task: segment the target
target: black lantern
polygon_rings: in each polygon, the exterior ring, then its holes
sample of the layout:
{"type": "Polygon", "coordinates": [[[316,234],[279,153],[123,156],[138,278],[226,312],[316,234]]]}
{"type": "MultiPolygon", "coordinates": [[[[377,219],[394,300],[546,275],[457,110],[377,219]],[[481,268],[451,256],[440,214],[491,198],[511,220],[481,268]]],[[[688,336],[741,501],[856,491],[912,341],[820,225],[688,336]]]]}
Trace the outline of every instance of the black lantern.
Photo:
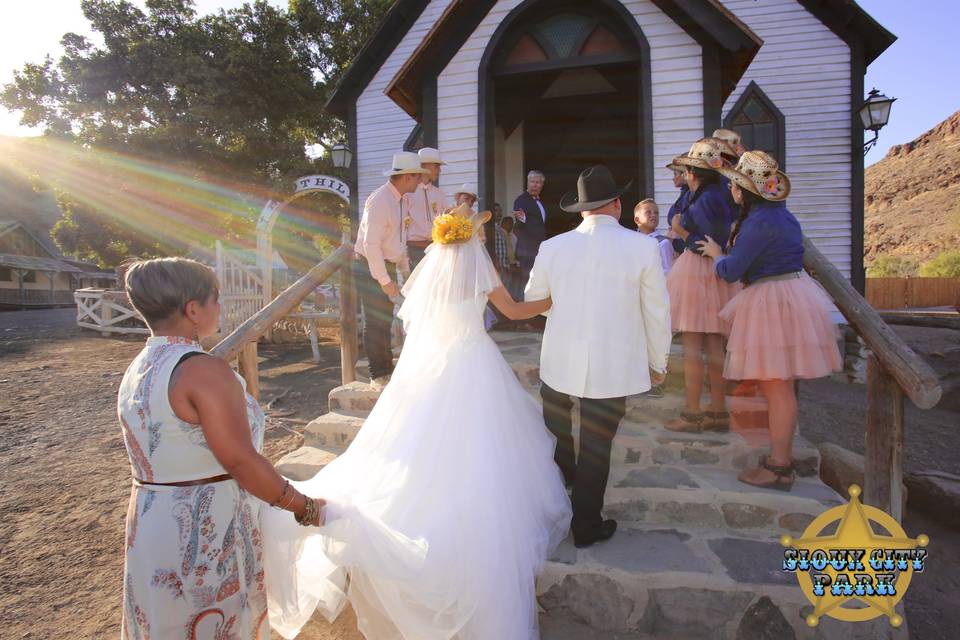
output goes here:
{"type": "Polygon", "coordinates": [[[330,151],[332,162],[336,168],[344,169],[350,166],[352,159],[352,152],[345,144],[335,144],[330,151]]]}
{"type": "Polygon", "coordinates": [[[888,124],[891,107],[896,98],[889,98],[873,88],[869,94],[867,99],[858,111],[864,129],[874,133],[873,138],[864,144],[864,155],[876,144],[879,134],[879,130],[888,124]]]}

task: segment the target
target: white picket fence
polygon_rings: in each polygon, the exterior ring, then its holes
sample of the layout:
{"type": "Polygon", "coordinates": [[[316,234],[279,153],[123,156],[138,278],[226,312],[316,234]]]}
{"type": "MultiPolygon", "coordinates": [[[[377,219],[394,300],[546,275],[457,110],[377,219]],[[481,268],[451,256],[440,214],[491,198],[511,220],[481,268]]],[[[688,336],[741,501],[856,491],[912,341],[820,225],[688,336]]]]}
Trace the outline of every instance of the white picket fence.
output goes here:
{"type": "Polygon", "coordinates": [[[219,240],[216,245],[216,271],[219,282],[221,311],[220,320],[220,333],[224,336],[228,335],[244,322],[263,308],[265,304],[264,279],[258,266],[244,263],[241,258],[224,247],[219,240]]]}
{"type": "Polygon", "coordinates": [[[86,288],[76,290],[73,295],[77,306],[77,326],[100,331],[104,336],[108,336],[112,333],[123,334],[150,334],[141,317],[132,307],[125,291],[86,288]]]}

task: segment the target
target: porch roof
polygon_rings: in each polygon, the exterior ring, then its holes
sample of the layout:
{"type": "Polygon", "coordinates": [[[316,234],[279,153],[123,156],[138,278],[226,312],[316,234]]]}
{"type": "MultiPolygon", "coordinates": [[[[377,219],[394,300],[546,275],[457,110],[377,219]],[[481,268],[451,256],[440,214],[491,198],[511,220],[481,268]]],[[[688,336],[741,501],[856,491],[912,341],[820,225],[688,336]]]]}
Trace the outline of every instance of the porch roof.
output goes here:
{"type": "Polygon", "coordinates": [[[0,254],[0,266],[17,269],[48,272],[83,273],[82,269],[53,258],[49,258],[9,254],[0,254]]]}

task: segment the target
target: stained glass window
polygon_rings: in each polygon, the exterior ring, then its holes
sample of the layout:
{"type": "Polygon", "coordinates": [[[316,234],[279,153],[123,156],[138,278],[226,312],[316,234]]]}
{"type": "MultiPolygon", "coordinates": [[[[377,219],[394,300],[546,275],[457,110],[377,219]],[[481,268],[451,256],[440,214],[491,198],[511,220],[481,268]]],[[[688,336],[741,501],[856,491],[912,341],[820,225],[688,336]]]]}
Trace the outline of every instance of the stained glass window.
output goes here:
{"type": "Polygon", "coordinates": [[[746,148],[765,151],[775,158],[783,168],[785,154],[783,137],[784,121],[782,114],[755,83],[751,83],[729,114],[725,120],[725,126],[739,133],[746,148]]]}

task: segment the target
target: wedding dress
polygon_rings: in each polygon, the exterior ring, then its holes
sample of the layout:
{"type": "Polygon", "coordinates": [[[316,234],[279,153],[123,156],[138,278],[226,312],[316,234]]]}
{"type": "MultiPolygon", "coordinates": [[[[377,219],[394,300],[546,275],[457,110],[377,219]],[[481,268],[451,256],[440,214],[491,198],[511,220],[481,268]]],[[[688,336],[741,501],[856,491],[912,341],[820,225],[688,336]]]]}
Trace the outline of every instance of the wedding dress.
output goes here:
{"type": "Polygon", "coordinates": [[[408,336],[391,380],[349,449],[310,480],[293,484],[303,493],[328,500],[326,525],[318,529],[299,528],[289,513],[265,508],[262,519],[269,610],[272,627],[286,638],[294,637],[316,609],[332,621],[349,600],[357,615],[359,629],[368,640],[526,640],[538,638],[535,581],[547,557],[567,534],[571,513],[561,474],[553,460],[555,440],[545,427],[539,405],[526,393],[484,329],[483,316],[488,294],[501,283],[477,237],[462,244],[433,245],[403,288],[405,299],[400,312],[408,336]]]}

